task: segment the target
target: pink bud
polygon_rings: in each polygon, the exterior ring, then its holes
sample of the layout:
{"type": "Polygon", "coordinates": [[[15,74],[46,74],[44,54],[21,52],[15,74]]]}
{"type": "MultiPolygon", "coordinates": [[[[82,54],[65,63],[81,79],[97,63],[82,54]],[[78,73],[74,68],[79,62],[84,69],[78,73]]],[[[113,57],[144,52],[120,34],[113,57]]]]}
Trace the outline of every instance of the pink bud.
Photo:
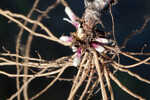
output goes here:
{"type": "Polygon", "coordinates": [[[68,42],[72,42],[73,38],[72,40],[72,37],[68,36],[62,36],[59,38],[61,41],[68,42]]]}
{"type": "Polygon", "coordinates": [[[98,44],[94,43],[92,43],[92,45],[95,49],[97,52],[102,53],[105,49],[105,48],[98,44]]]}

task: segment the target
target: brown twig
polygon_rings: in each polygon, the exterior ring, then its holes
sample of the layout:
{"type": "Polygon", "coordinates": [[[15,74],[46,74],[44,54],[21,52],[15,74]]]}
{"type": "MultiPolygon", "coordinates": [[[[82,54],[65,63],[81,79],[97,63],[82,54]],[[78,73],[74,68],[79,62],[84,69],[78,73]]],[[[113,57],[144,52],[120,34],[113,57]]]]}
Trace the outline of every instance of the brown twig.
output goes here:
{"type": "MultiPolygon", "coordinates": [[[[69,64],[65,66],[59,71],[59,72],[57,76],[48,84],[45,88],[38,93],[32,97],[31,96],[30,100],[34,100],[35,99],[41,95],[49,89],[59,78],[67,67],[71,65],[69,64]]],[[[72,66],[72,63],[71,64],[72,66]]]]}
{"type": "Polygon", "coordinates": [[[120,71],[125,72],[134,77],[140,80],[141,81],[146,82],[144,83],[150,84],[150,81],[141,77],[138,75],[132,72],[127,69],[124,69],[117,66],[113,64],[112,64],[114,68],[115,68],[120,71]]]}
{"type": "Polygon", "coordinates": [[[89,65],[90,61],[88,60],[86,64],[83,68],[82,75],[81,73],[81,78],[80,76],[78,80],[80,80],[76,82],[75,81],[76,85],[71,91],[69,95],[68,100],[72,100],[74,98],[75,94],[84,81],[86,78],[90,70],[89,65]]]}
{"type": "Polygon", "coordinates": [[[104,73],[108,87],[109,93],[110,91],[111,100],[114,100],[114,95],[110,81],[110,78],[108,73],[110,72],[106,69],[107,67],[105,65],[104,69],[104,73]]]}
{"type": "Polygon", "coordinates": [[[6,17],[12,21],[16,23],[30,33],[35,36],[44,38],[49,40],[54,41],[66,46],[70,46],[72,44],[65,42],[64,42],[60,40],[51,33],[48,28],[47,28],[42,24],[41,23],[30,19],[22,15],[18,14],[12,13],[9,11],[4,11],[0,9],[0,14],[6,17]],[[50,36],[48,36],[41,34],[35,32],[30,29],[21,23],[21,22],[14,18],[14,17],[21,18],[31,23],[39,25],[44,31],[45,29],[45,32],[50,36]]]}
{"type": "Polygon", "coordinates": [[[138,29],[137,29],[133,32],[127,35],[127,36],[124,40],[122,44],[121,48],[125,48],[126,45],[129,39],[131,39],[131,37],[134,37],[132,36],[139,34],[137,33],[142,33],[142,32],[149,22],[150,21],[150,17],[146,17],[143,25],[138,29]]]}
{"type": "Polygon", "coordinates": [[[99,82],[101,87],[101,89],[103,100],[108,100],[107,94],[105,88],[103,80],[103,77],[102,72],[100,67],[102,66],[99,65],[98,56],[97,58],[97,53],[93,51],[94,60],[93,58],[97,72],[99,78],[99,82]]]}
{"type": "Polygon", "coordinates": [[[109,75],[112,80],[123,90],[132,96],[140,100],[146,100],[144,98],[132,92],[130,92],[132,91],[128,89],[128,88],[121,84],[121,82],[110,72],[109,71],[109,75]]]}
{"type": "Polygon", "coordinates": [[[142,64],[144,64],[148,61],[150,60],[150,57],[146,58],[146,59],[134,64],[130,65],[125,65],[119,64],[114,61],[113,63],[118,66],[124,68],[131,68],[136,67],[142,64]]]}

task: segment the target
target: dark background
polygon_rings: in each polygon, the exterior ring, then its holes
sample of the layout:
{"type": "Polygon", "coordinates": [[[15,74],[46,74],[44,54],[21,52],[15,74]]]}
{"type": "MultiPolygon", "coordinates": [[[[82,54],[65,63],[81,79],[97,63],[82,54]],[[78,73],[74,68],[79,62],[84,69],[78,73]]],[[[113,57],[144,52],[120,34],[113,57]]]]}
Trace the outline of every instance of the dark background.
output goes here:
{"type": "MultiPolygon", "coordinates": [[[[115,34],[117,38],[119,45],[121,45],[125,37],[130,33],[141,27],[144,21],[144,16],[150,16],[150,5],[149,7],[150,1],[148,0],[119,0],[119,2],[113,9],[113,13],[115,20],[115,34]]],[[[67,47],[62,46],[59,44],[39,38],[34,38],[32,46],[31,57],[37,57],[37,52],[39,52],[43,59],[49,60],[51,59],[55,59],[59,57],[72,54],[71,50],[67,47]]],[[[50,17],[49,19],[45,18],[41,21],[45,25],[58,37],[64,34],[68,35],[70,31],[71,32],[76,30],[69,23],[62,21],[63,17],[67,17],[64,12],[64,8],[62,5],[58,5],[56,8],[51,11],[48,15],[50,17]]],[[[3,53],[2,46],[9,50],[13,53],[15,53],[16,39],[20,28],[12,22],[8,23],[8,19],[0,15],[0,51],[3,53]]],[[[122,83],[128,87],[134,92],[142,96],[147,98],[147,100],[150,100],[150,85],[142,82],[132,77],[125,73],[118,72],[116,75],[122,83]]],[[[66,100],[70,90],[71,86],[71,82],[58,81],[55,85],[51,87],[48,91],[38,98],[37,100],[66,100]]],[[[141,34],[136,35],[130,39],[126,47],[123,51],[140,51],[144,44],[147,44],[143,52],[150,52],[150,33],[149,35],[150,29],[150,24],[148,24],[141,34]]],[[[34,0],[0,0],[0,8],[4,10],[9,10],[16,13],[20,13],[25,15],[29,12],[32,7],[34,0]]],[[[16,91],[15,78],[9,78],[3,75],[0,75],[0,100],[5,100],[9,97],[16,91]]],[[[39,78],[34,80],[29,87],[29,96],[33,95],[39,91],[52,80],[49,78],[39,78]]],[[[81,17],[84,11],[84,7],[83,0],[67,0],[70,6],[77,15],[81,17]]],[[[127,94],[119,88],[112,82],[116,100],[136,100],[136,99],[127,94]]],[[[132,71],[137,73],[141,76],[145,78],[150,80],[150,66],[143,65],[136,68],[131,69],[132,71]]],[[[38,7],[40,10],[44,10],[50,5],[56,1],[54,0],[41,0],[38,7]]],[[[103,18],[104,24],[106,26],[106,30],[109,31],[111,30],[111,22],[110,17],[108,13],[106,13],[103,18]]],[[[67,69],[64,76],[68,77],[72,77],[72,71],[76,71],[73,69],[67,69]]],[[[0,69],[11,73],[15,72],[15,69],[10,67],[0,68],[0,69]]],[[[28,34],[25,30],[25,35],[23,36],[22,47],[24,49],[25,42],[28,34]]],[[[131,60],[122,58],[120,63],[126,64],[130,64],[131,60]]],[[[99,93],[91,98],[91,100],[97,100],[99,97],[99,93]]],[[[36,19],[39,14],[34,12],[32,19],[36,19]]],[[[28,26],[31,27],[30,23],[28,26]]],[[[40,28],[38,31],[41,32],[40,28]]]]}

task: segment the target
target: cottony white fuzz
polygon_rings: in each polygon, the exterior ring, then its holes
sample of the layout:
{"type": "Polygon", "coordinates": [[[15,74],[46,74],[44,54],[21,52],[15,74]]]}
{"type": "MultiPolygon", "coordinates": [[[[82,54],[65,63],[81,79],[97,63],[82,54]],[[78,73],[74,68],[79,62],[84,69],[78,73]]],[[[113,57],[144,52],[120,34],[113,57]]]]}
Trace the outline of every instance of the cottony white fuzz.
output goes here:
{"type": "Polygon", "coordinates": [[[106,5],[107,7],[109,3],[110,4],[112,0],[84,0],[85,7],[92,9],[94,9],[98,11],[100,11],[106,7],[106,5]]]}
{"type": "Polygon", "coordinates": [[[72,42],[72,37],[66,36],[62,36],[59,38],[61,41],[68,42],[72,42]]]}
{"type": "Polygon", "coordinates": [[[99,7],[104,8],[106,5],[108,1],[109,0],[99,0],[101,1],[97,0],[96,1],[98,2],[95,2],[96,7],[101,6],[99,7]]]}
{"type": "Polygon", "coordinates": [[[100,2],[102,7],[104,8],[105,6],[109,4],[111,0],[101,0],[101,2],[100,2]]]}

